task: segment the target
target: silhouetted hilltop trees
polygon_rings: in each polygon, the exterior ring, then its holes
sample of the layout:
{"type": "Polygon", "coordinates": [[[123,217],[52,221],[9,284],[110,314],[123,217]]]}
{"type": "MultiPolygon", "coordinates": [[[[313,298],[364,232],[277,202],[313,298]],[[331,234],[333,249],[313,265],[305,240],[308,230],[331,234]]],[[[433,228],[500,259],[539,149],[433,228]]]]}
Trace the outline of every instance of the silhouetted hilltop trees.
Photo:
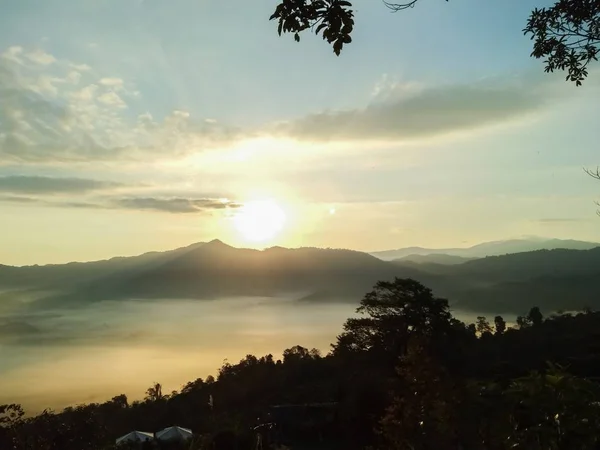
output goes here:
{"type": "Polygon", "coordinates": [[[600,373],[600,314],[589,309],[583,312],[556,314],[544,318],[540,309],[534,306],[510,328],[502,317],[478,317],[476,324],[464,324],[451,315],[447,300],[435,296],[431,290],[411,278],[378,283],[361,301],[358,318],[349,318],[328,355],[298,345],[283,351],[282,358],[248,355],[236,364],[224,363],[215,377],[190,381],[177,392],[165,393],[158,382],[149,387],[143,400],[131,401],[121,394],[104,403],[73,406],[60,412],[46,411],[34,417],[25,417],[19,405],[0,406],[0,449],[72,450],[111,448],[116,438],[132,430],[155,431],[174,424],[192,429],[198,437],[185,448],[254,449],[256,424],[271,420],[280,423],[264,444],[268,447],[284,444],[293,448],[307,444],[356,449],[372,446],[389,450],[428,449],[597,449],[600,433],[599,395],[596,381],[600,373]],[[287,409],[271,408],[275,405],[307,405],[285,420],[287,409]],[[331,405],[322,408],[308,404],[331,405]],[[268,415],[279,410],[279,417],[268,415]]]}

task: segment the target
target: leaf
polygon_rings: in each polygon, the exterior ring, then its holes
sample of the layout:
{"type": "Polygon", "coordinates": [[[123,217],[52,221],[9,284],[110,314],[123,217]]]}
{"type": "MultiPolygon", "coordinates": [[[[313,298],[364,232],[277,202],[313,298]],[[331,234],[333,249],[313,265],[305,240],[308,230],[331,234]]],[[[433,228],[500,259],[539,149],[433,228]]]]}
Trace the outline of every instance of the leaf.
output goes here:
{"type": "Polygon", "coordinates": [[[339,56],[341,52],[343,46],[343,42],[339,39],[335,41],[333,45],[333,50],[336,55],[339,56]]]}

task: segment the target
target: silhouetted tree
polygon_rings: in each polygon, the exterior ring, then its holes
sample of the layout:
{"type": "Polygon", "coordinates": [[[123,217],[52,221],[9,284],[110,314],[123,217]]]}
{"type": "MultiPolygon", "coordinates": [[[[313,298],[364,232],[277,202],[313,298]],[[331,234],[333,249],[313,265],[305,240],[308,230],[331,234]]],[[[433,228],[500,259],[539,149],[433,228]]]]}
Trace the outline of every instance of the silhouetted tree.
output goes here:
{"type": "Polygon", "coordinates": [[[540,325],[543,321],[543,316],[538,306],[534,307],[532,307],[529,312],[527,318],[528,322],[535,326],[536,326],[540,325]]]}
{"type": "Polygon", "coordinates": [[[491,334],[492,333],[492,329],[486,317],[482,316],[478,316],[477,318],[476,325],[476,331],[481,335],[487,334],[491,334]]]}
{"type": "Polygon", "coordinates": [[[451,327],[451,317],[447,300],[434,297],[431,290],[415,280],[397,278],[392,282],[379,281],[373,290],[363,298],[357,311],[365,317],[347,319],[344,325],[344,330],[333,347],[333,354],[345,354],[353,352],[371,352],[395,364],[398,357],[404,355],[408,341],[412,335],[431,336],[441,340],[451,327]]]}
{"type": "Polygon", "coordinates": [[[154,383],[152,386],[147,389],[146,394],[145,400],[150,401],[158,401],[162,399],[163,399],[162,389],[162,385],[159,383],[154,383]]]}
{"type": "Polygon", "coordinates": [[[457,408],[460,394],[451,376],[429,353],[426,340],[415,336],[408,345],[407,352],[402,358],[398,370],[399,378],[392,403],[387,409],[380,423],[380,432],[384,439],[385,447],[396,450],[451,448],[458,448],[459,441],[457,408]]]}
{"type": "Polygon", "coordinates": [[[509,419],[512,424],[510,435],[506,436],[506,441],[510,448],[528,450],[559,449],[575,449],[588,450],[597,449],[600,442],[600,410],[598,385],[585,379],[572,376],[559,367],[552,366],[544,373],[536,372],[514,381],[506,392],[506,398],[509,404],[509,419]]]}
{"type": "MultiPolygon", "coordinates": [[[[588,74],[587,67],[590,61],[596,61],[600,42],[600,5],[597,0],[558,0],[553,6],[536,9],[531,13],[523,32],[531,37],[534,42],[531,56],[538,59],[545,58],[545,72],[557,70],[568,71],[567,79],[580,85],[588,74]]],[[[300,41],[300,32],[311,30],[332,45],[334,53],[339,56],[344,45],[352,42],[351,36],[354,29],[354,10],[351,2],[344,0],[282,0],[269,19],[278,21],[278,34],[292,33],[296,42],[300,41]]],[[[385,0],[382,2],[394,12],[405,10],[415,6],[419,0],[413,0],[403,3],[396,3],[385,0]]]]}
{"type": "Polygon", "coordinates": [[[517,326],[521,329],[525,328],[531,325],[531,322],[528,317],[520,316],[518,316],[516,320],[517,326]]]}
{"type": "Polygon", "coordinates": [[[498,315],[494,317],[495,333],[501,335],[506,331],[506,323],[502,316],[498,315]]]}

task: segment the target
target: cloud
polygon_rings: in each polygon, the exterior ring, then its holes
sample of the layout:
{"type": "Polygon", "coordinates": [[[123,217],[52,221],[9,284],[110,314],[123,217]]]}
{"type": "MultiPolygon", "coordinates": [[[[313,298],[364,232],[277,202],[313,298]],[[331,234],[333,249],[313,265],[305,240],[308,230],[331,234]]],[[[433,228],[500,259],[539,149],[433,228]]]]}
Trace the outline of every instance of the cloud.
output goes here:
{"type": "Polygon", "coordinates": [[[7,321],[0,324],[0,337],[19,337],[19,336],[36,334],[40,332],[38,328],[26,322],[22,321],[7,321]]]}
{"type": "Polygon", "coordinates": [[[361,109],[318,113],[293,121],[281,123],[274,128],[274,132],[303,140],[323,141],[338,140],[346,141],[359,140],[401,140],[428,137],[456,131],[473,129],[510,120],[541,109],[548,102],[547,93],[548,81],[541,82],[537,79],[522,78],[508,81],[486,80],[473,84],[424,87],[412,85],[410,89],[393,84],[390,91],[383,96],[379,85],[376,89],[377,95],[386,99],[361,109]]]}
{"type": "Polygon", "coordinates": [[[98,101],[106,105],[111,106],[118,108],[126,108],[127,106],[126,104],[118,94],[114,92],[108,92],[103,94],[98,97],[98,101]]]}
{"type": "Polygon", "coordinates": [[[0,202],[31,204],[50,207],[81,209],[93,209],[149,211],[177,214],[200,213],[239,208],[242,204],[223,198],[196,198],[174,197],[115,197],[94,199],[81,201],[63,200],[49,200],[45,198],[26,196],[18,196],[0,195],[0,202]]]}
{"type": "Polygon", "coordinates": [[[21,64],[22,62],[21,58],[19,57],[21,56],[23,52],[23,48],[20,46],[11,46],[2,53],[1,56],[6,60],[10,61],[14,63],[21,64]]]}
{"type": "Polygon", "coordinates": [[[99,80],[99,84],[106,86],[118,88],[123,86],[124,85],[124,81],[122,79],[114,77],[107,77],[99,80]]]}
{"type": "Polygon", "coordinates": [[[161,198],[147,197],[145,198],[126,198],[118,200],[113,203],[118,207],[136,210],[150,210],[173,213],[195,213],[212,210],[221,210],[229,208],[239,208],[241,204],[217,199],[205,198],[198,199],[182,198],[161,198]]]}
{"type": "Polygon", "coordinates": [[[139,107],[140,93],[132,87],[126,87],[125,81],[117,77],[93,78],[89,66],[69,61],[56,60],[50,73],[48,67],[41,64],[27,65],[22,61],[30,56],[40,62],[49,62],[53,55],[44,56],[40,51],[28,52],[21,47],[16,46],[3,51],[0,60],[0,163],[58,163],[124,160],[147,161],[179,157],[231,143],[241,136],[241,130],[213,121],[207,122],[200,118],[193,118],[188,111],[176,110],[158,119],[144,113],[138,120],[126,111],[128,106],[139,107]]]}
{"type": "Polygon", "coordinates": [[[42,176],[22,176],[21,175],[0,177],[0,192],[18,193],[25,194],[44,194],[67,193],[84,193],[94,191],[119,187],[123,186],[123,184],[113,182],[79,178],[57,178],[42,176]]]}
{"type": "Polygon", "coordinates": [[[560,218],[544,218],[538,219],[538,222],[544,224],[551,224],[572,223],[579,223],[589,221],[589,219],[581,218],[562,218],[558,217],[560,218]]]}
{"type": "Polygon", "coordinates": [[[33,51],[25,54],[24,56],[32,62],[41,65],[48,65],[52,64],[56,62],[56,58],[52,54],[47,53],[40,49],[37,49],[33,51]]]}
{"type": "Polygon", "coordinates": [[[17,196],[4,195],[0,195],[0,202],[15,203],[38,203],[41,201],[38,199],[33,197],[17,196]]]}
{"type": "Polygon", "coordinates": [[[241,141],[256,138],[284,138],[298,141],[327,142],[376,141],[397,142],[422,139],[514,121],[539,112],[564,94],[564,81],[552,77],[525,76],[502,79],[485,79],[473,84],[432,86],[416,83],[404,83],[386,75],[375,87],[373,101],[366,106],[340,111],[327,111],[247,129],[219,122],[208,117],[194,117],[187,111],[177,109],[159,117],[148,112],[135,117],[130,111],[144,112],[143,97],[134,86],[118,76],[94,76],[89,66],[71,61],[62,61],[40,50],[30,51],[15,45],[4,51],[0,60],[0,163],[38,164],[101,161],[142,161],[171,160],[210,150],[229,147],[241,141]],[[39,64],[23,64],[23,59],[36,59],[39,64]],[[52,59],[56,60],[52,67],[47,67],[52,59]]]}
{"type": "Polygon", "coordinates": [[[86,72],[91,70],[91,68],[89,65],[85,64],[70,63],[70,67],[80,72],[86,72]]]}

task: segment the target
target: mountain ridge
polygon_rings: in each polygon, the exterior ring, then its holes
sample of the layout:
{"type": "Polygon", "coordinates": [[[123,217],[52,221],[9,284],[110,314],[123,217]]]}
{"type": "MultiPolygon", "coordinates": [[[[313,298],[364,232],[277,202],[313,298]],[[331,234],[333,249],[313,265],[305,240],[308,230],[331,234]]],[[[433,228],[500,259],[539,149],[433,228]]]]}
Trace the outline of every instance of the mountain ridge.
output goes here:
{"type": "Polygon", "coordinates": [[[426,256],[433,254],[442,254],[453,256],[477,258],[481,258],[487,256],[499,256],[504,254],[519,253],[545,249],[550,250],[560,248],[579,250],[586,250],[600,246],[600,243],[570,239],[544,238],[520,238],[485,242],[462,248],[458,247],[452,248],[439,248],[409,247],[382,251],[370,252],[369,253],[384,260],[390,260],[403,258],[412,255],[426,256]]]}
{"type": "Polygon", "coordinates": [[[121,257],[97,262],[25,267],[0,266],[0,291],[4,292],[0,307],[7,297],[25,295],[37,297],[35,301],[23,301],[14,303],[30,310],[45,308],[83,307],[89,303],[133,299],[160,300],[173,299],[206,300],[234,297],[268,297],[289,296],[303,302],[344,302],[357,303],[378,281],[399,278],[412,278],[431,288],[437,296],[448,298],[454,307],[487,312],[494,307],[501,312],[513,311],[523,314],[522,308],[531,306],[532,302],[543,308],[580,309],[588,305],[600,307],[600,299],[596,298],[596,280],[600,279],[600,247],[586,250],[552,249],[477,258],[455,264],[419,263],[408,260],[386,261],[364,252],[344,249],[324,249],[305,247],[290,249],[275,247],[261,250],[236,248],[217,240],[206,243],[198,243],[165,252],[151,252],[132,257],[121,257]]]}

